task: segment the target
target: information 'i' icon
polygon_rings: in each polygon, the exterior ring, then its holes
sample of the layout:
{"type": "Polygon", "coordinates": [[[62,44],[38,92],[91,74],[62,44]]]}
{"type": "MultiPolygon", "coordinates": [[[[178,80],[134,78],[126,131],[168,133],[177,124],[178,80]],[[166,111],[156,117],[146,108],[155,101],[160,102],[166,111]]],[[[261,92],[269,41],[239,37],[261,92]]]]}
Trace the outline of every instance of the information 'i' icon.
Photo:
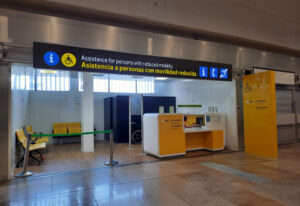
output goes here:
{"type": "Polygon", "coordinates": [[[204,66],[200,66],[199,69],[199,76],[202,77],[208,77],[208,67],[204,66]]]}
{"type": "Polygon", "coordinates": [[[49,51],[45,53],[44,56],[44,61],[47,65],[52,66],[53,66],[57,65],[59,61],[59,57],[58,54],[52,51],[49,51]]]}

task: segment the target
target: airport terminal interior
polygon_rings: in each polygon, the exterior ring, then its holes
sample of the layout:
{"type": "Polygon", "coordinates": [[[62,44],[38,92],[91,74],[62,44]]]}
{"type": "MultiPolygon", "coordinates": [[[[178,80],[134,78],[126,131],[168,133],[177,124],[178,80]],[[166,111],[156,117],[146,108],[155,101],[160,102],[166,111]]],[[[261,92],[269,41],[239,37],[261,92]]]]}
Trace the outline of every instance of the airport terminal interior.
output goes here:
{"type": "Polygon", "coordinates": [[[157,0],[99,1],[34,0],[30,1],[3,1],[0,5],[0,205],[66,205],[195,206],[269,206],[300,205],[300,26],[299,3],[295,0],[276,0],[272,4],[268,1],[204,0],[181,1],[157,0]]]}
{"type": "MultiPolygon", "coordinates": [[[[114,129],[114,159],[122,164],[145,162],[156,160],[155,155],[143,155],[141,136],[141,113],[159,113],[160,108],[162,113],[171,114],[176,112],[184,114],[186,128],[216,127],[224,131],[224,140],[235,142],[230,138],[226,138],[226,134],[232,137],[234,132],[226,129],[226,116],[230,123],[234,109],[234,98],[225,100],[227,96],[235,96],[235,82],[201,81],[197,80],[139,76],[89,73],[91,80],[85,80],[93,82],[93,90],[92,97],[93,101],[94,131],[102,131],[114,129]],[[204,117],[206,113],[216,119],[217,126],[205,121],[204,117]],[[131,144],[129,144],[129,124],[131,127],[131,144]],[[141,104],[143,104],[143,111],[141,111],[141,104]],[[131,115],[131,124],[128,122],[131,115]],[[209,113],[207,109],[214,110],[209,113]],[[113,118],[119,123],[114,123],[113,118]]],[[[16,167],[14,171],[15,175],[22,171],[22,161],[23,147],[21,143],[21,136],[31,132],[47,134],[72,134],[81,132],[82,113],[83,107],[92,107],[83,103],[86,100],[81,97],[83,90],[83,72],[74,72],[54,70],[34,70],[31,65],[13,64],[12,69],[12,100],[12,131],[23,131],[12,138],[12,149],[16,156],[14,160],[16,167]]],[[[46,175],[63,172],[95,168],[104,166],[105,161],[109,160],[109,134],[94,134],[94,153],[83,153],[81,149],[82,139],[81,135],[50,137],[41,137],[36,143],[46,143],[43,153],[43,160],[30,158],[29,169],[33,171],[38,175],[46,175]]],[[[227,152],[231,150],[226,148],[226,141],[217,151],[190,151],[189,155],[204,155],[222,151],[227,152]]],[[[149,125],[150,130],[154,129],[149,125]]]]}

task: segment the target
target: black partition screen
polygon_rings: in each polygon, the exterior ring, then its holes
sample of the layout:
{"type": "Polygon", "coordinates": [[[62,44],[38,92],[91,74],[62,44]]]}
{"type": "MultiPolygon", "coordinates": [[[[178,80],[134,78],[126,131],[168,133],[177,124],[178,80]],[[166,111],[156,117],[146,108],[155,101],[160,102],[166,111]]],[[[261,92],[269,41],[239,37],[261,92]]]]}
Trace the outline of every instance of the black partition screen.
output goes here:
{"type": "MultiPolygon", "coordinates": [[[[129,137],[128,139],[129,127],[128,129],[129,119],[128,117],[129,113],[129,96],[117,95],[119,96],[105,98],[104,103],[104,110],[105,130],[112,129],[113,129],[114,133],[114,142],[119,143],[123,143],[128,142],[129,137]]],[[[105,139],[109,141],[109,135],[105,135],[105,139]]]]}
{"type": "MultiPolygon", "coordinates": [[[[117,95],[117,96],[105,98],[104,103],[104,114],[105,130],[112,129],[114,130],[114,142],[119,143],[123,143],[128,142],[128,138],[129,128],[128,129],[129,121],[129,96],[121,95],[117,95]]],[[[169,113],[169,107],[172,106],[174,107],[174,112],[176,112],[176,97],[156,96],[143,96],[144,113],[159,113],[159,106],[164,106],[165,113],[169,113]]],[[[135,125],[141,125],[141,119],[139,115],[132,115],[132,122],[136,123],[135,125]]],[[[109,135],[105,135],[105,139],[109,141],[109,135]]],[[[137,129],[139,128],[134,128],[137,129]]]]}

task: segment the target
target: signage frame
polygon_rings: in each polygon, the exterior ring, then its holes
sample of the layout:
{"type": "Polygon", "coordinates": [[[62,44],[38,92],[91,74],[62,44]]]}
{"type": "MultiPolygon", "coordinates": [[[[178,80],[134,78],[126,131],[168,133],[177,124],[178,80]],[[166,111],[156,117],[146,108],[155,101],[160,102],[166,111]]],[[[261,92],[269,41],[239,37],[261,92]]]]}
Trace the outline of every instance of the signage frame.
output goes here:
{"type": "Polygon", "coordinates": [[[187,79],[189,79],[223,81],[232,81],[232,65],[212,62],[190,60],[186,59],[181,59],[148,55],[144,55],[121,52],[84,48],[47,43],[33,42],[33,67],[39,69],[44,69],[63,70],[74,71],[95,72],[115,74],[134,75],[160,77],[187,79]],[[207,73],[204,77],[200,75],[200,67],[207,67],[207,73]],[[214,74],[210,74],[211,68],[217,68],[217,72],[214,74]],[[220,72],[222,68],[225,72],[223,76],[228,78],[221,78],[220,72]],[[217,78],[213,75],[217,74],[217,78]]]}

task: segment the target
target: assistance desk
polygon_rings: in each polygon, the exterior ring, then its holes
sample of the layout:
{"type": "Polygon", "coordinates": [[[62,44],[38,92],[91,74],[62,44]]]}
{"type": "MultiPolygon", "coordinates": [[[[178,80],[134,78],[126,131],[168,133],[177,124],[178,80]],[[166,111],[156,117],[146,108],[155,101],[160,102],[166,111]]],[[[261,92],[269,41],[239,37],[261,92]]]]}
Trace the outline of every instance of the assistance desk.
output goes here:
{"type": "Polygon", "coordinates": [[[223,134],[223,130],[214,129],[196,128],[184,128],[185,138],[186,147],[186,151],[189,151],[201,149],[205,149],[213,151],[223,150],[224,148],[223,134]]]}
{"type": "Polygon", "coordinates": [[[143,139],[144,137],[144,151],[149,154],[159,157],[165,157],[181,155],[185,155],[187,151],[191,150],[204,149],[215,151],[224,149],[223,130],[218,129],[190,128],[184,128],[183,119],[183,114],[144,114],[144,122],[143,126],[144,132],[143,139]]]}

